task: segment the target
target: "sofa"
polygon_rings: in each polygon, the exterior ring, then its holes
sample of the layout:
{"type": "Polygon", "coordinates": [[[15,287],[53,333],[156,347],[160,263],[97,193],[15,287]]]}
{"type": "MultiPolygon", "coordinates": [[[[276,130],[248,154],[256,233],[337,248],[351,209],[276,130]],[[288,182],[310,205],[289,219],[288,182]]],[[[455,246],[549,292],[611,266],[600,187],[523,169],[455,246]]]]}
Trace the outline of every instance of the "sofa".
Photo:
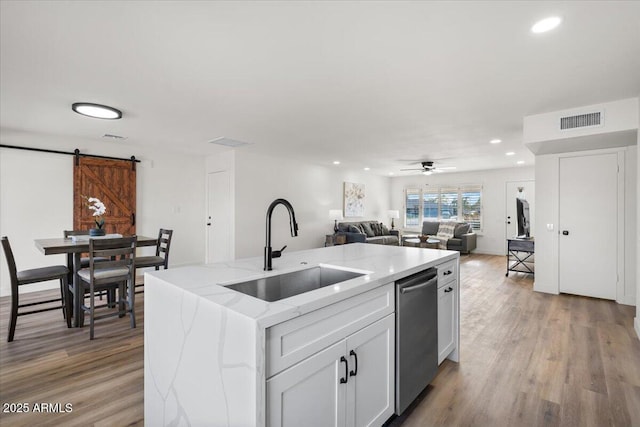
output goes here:
{"type": "MultiPolygon", "coordinates": [[[[453,237],[447,240],[447,250],[456,250],[462,253],[469,253],[477,247],[477,235],[473,230],[471,224],[464,222],[455,222],[453,237]]],[[[437,239],[438,230],[441,223],[446,222],[444,221],[423,221],[422,234],[427,236],[431,236],[437,239]]],[[[451,221],[445,221],[450,224],[451,224],[451,221]]]]}
{"type": "Polygon", "coordinates": [[[383,224],[377,221],[358,221],[356,222],[342,222],[338,223],[338,230],[335,234],[342,235],[346,235],[346,243],[365,243],[389,245],[394,245],[398,246],[400,242],[398,230],[390,230],[383,224]]]}

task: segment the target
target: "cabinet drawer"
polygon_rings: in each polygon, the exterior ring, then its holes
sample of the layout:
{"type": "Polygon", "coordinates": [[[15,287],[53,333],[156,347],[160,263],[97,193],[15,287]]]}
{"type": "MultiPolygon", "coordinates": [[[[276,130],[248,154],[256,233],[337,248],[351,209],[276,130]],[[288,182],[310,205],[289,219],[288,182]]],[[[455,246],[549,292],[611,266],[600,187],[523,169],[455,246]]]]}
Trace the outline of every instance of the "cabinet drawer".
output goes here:
{"type": "Polygon", "coordinates": [[[395,308],[394,298],[395,298],[394,284],[392,283],[339,302],[266,329],[266,379],[319,351],[393,312],[395,308]]]}
{"type": "Polygon", "coordinates": [[[439,288],[457,279],[457,264],[455,259],[450,261],[446,262],[437,266],[438,274],[438,288],[439,288]]]}

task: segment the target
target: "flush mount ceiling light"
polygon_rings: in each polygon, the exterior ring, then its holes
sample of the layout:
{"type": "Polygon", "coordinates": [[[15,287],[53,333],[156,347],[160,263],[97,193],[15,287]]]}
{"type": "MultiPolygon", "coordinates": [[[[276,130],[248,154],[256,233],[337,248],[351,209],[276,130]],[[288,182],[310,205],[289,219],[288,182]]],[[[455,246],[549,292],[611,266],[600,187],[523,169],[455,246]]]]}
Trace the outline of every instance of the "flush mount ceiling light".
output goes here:
{"type": "Polygon", "coordinates": [[[365,167],[364,169],[365,171],[369,171],[371,169],[369,167],[365,167]]]}
{"type": "Polygon", "coordinates": [[[333,161],[334,166],[335,165],[339,165],[340,163],[340,161],[333,161]]]}
{"type": "Polygon", "coordinates": [[[90,103],[73,103],[72,106],[72,110],[79,114],[94,118],[107,119],[113,120],[116,119],[120,119],[122,116],[122,112],[112,107],[107,106],[98,104],[90,103]]]}
{"type": "Polygon", "coordinates": [[[541,33],[547,32],[557,27],[562,21],[561,17],[556,16],[552,16],[541,20],[535,23],[531,28],[531,32],[538,34],[541,33]]]}
{"type": "Polygon", "coordinates": [[[502,142],[501,139],[493,139],[489,141],[491,144],[498,144],[502,142]]]}

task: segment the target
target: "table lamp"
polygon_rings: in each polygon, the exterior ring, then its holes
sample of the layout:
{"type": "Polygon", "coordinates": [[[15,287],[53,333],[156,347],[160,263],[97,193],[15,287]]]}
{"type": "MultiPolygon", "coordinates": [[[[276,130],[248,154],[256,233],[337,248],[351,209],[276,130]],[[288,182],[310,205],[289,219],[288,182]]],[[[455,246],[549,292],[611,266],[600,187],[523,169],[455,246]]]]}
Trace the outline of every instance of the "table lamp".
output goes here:
{"type": "Polygon", "coordinates": [[[399,217],[399,210],[388,210],[387,213],[388,217],[391,218],[391,228],[393,231],[394,227],[394,219],[398,219],[399,217]]]}
{"type": "Polygon", "coordinates": [[[343,219],[342,210],[330,210],[329,213],[329,218],[334,220],[334,232],[338,231],[337,221],[343,219]]]}

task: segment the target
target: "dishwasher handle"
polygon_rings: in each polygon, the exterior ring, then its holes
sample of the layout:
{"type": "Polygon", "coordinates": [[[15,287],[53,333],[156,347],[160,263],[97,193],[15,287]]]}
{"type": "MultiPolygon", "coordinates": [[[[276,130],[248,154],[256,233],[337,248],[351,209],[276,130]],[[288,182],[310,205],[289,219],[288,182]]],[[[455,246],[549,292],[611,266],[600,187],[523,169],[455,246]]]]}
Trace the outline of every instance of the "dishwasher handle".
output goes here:
{"type": "Polygon", "coordinates": [[[403,294],[409,293],[415,291],[431,286],[437,283],[437,277],[435,277],[423,283],[412,286],[405,287],[400,289],[400,293],[403,294]]]}

